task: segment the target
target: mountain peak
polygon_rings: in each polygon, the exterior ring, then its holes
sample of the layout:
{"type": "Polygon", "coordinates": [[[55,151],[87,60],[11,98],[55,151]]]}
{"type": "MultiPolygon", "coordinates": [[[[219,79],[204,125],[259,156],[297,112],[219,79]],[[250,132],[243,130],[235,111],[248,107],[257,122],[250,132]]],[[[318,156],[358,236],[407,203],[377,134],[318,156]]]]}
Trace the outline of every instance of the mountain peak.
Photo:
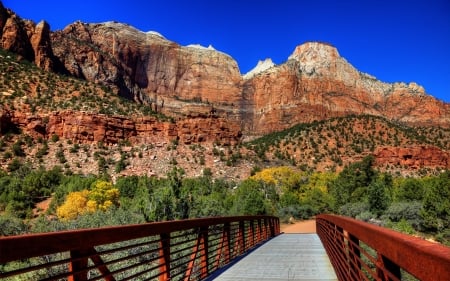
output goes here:
{"type": "Polygon", "coordinates": [[[289,57],[289,59],[294,59],[300,62],[310,61],[327,60],[333,60],[341,56],[339,54],[335,47],[327,43],[315,42],[307,42],[296,47],[294,51],[289,57]]]}
{"type": "Polygon", "coordinates": [[[267,58],[264,60],[259,60],[256,66],[251,70],[244,75],[243,76],[244,79],[249,79],[262,72],[263,72],[272,67],[275,66],[271,58],[267,58]]]}

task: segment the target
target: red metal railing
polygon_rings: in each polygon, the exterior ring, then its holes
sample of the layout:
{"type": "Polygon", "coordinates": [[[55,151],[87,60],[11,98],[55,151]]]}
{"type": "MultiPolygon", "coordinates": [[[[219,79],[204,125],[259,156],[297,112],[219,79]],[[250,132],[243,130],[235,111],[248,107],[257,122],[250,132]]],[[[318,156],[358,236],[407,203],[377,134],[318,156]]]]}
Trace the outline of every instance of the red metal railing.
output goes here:
{"type": "Polygon", "coordinates": [[[439,281],[450,280],[450,248],[436,243],[432,243],[422,239],[349,218],[332,215],[320,215],[316,218],[317,232],[325,248],[339,280],[416,280],[415,278],[422,280],[439,281]]]}
{"type": "Polygon", "coordinates": [[[16,236],[0,237],[0,280],[167,280],[202,280],[216,270],[260,243],[280,234],[279,219],[271,216],[242,216],[174,221],[102,228],[16,236]]]}

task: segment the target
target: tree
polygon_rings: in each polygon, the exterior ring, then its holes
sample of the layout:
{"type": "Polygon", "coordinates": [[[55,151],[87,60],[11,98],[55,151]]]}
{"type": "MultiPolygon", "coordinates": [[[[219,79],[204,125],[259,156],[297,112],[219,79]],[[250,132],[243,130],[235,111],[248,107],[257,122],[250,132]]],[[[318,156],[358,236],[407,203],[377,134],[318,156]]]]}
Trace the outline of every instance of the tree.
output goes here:
{"type": "Polygon", "coordinates": [[[396,189],[395,190],[395,197],[396,201],[420,201],[422,200],[424,195],[424,191],[423,180],[419,179],[411,178],[405,178],[407,179],[402,179],[396,180],[397,185],[398,185],[396,189]]]}
{"type": "Polygon", "coordinates": [[[115,185],[118,189],[120,193],[121,197],[133,198],[135,195],[136,191],[138,187],[139,177],[134,175],[132,176],[122,177],[118,178],[115,185]]]}
{"type": "Polygon", "coordinates": [[[72,220],[83,214],[96,212],[98,210],[105,211],[114,206],[119,206],[119,191],[109,182],[101,180],[98,180],[92,183],[90,191],[86,189],[81,191],[72,192],[68,194],[65,201],[61,206],[57,208],[57,214],[60,219],[64,221],[72,220]]]}
{"type": "Polygon", "coordinates": [[[61,206],[57,208],[57,215],[61,220],[65,221],[72,220],[85,213],[88,211],[87,205],[89,192],[88,190],[82,190],[84,191],[72,192],[68,194],[65,202],[61,206]]]}
{"type": "Polygon", "coordinates": [[[338,209],[339,207],[349,203],[354,203],[364,201],[367,197],[367,188],[377,176],[377,172],[372,168],[373,160],[374,162],[373,156],[366,156],[361,162],[357,162],[345,167],[343,171],[338,176],[334,181],[330,183],[329,188],[330,194],[335,198],[335,208],[338,209]]]}
{"type": "Polygon", "coordinates": [[[109,208],[113,206],[119,206],[119,194],[120,194],[118,189],[114,187],[112,183],[102,180],[97,180],[91,185],[91,189],[88,195],[89,200],[87,203],[88,209],[91,211],[100,210],[105,211],[109,208]]]}
{"type": "Polygon", "coordinates": [[[249,179],[242,182],[239,186],[236,191],[233,209],[235,215],[259,215],[268,214],[267,201],[266,203],[264,195],[261,190],[263,189],[261,181],[257,181],[252,179],[249,179]]]}
{"type": "Polygon", "coordinates": [[[369,208],[370,212],[371,212],[379,217],[380,217],[387,208],[389,205],[389,198],[387,194],[386,187],[387,189],[386,184],[383,178],[381,178],[374,181],[369,185],[368,190],[368,198],[369,208]]]}
{"type": "Polygon", "coordinates": [[[450,170],[437,177],[429,180],[426,184],[426,188],[422,209],[420,213],[423,219],[423,227],[429,231],[442,231],[443,229],[450,228],[450,170]]]}

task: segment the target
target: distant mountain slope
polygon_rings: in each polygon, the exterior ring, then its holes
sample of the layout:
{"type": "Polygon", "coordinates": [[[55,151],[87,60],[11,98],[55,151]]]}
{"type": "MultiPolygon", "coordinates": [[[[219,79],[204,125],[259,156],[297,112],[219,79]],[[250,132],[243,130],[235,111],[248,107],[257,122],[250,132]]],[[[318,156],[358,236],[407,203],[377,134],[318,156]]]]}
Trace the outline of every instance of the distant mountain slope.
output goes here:
{"type": "Polygon", "coordinates": [[[0,30],[2,48],[13,51],[43,68],[57,71],[110,87],[123,97],[149,105],[153,110],[175,117],[214,113],[239,123],[244,135],[257,136],[288,128],[298,123],[327,119],[331,117],[359,114],[382,116],[390,120],[417,126],[433,126],[450,127],[450,104],[442,102],[427,94],[422,87],[414,83],[385,83],[368,74],[361,73],[340,56],[336,48],[324,43],[310,42],[299,45],[283,64],[273,65],[269,60],[250,75],[242,76],[234,59],[228,55],[214,49],[196,45],[182,46],[165,38],[157,32],[142,32],[126,24],[111,22],[92,24],[77,22],[69,25],[62,30],[51,33],[45,21],[37,25],[20,17],[0,5],[0,30]]]}
{"type": "Polygon", "coordinates": [[[280,162],[298,166],[304,169],[317,170],[341,170],[343,166],[359,160],[368,155],[373,155],[376,163],[380,168],[391,171],[401,171],[405,173],[428,173],[428,169],[439,171],[450,168],[450,129],[440,128],[417,128],[400,125],[381,117],[365,115],[340,117],[306,124],[299,124],[289,129],[275,133],[270,134],[247,143],[247,147],[255,151],[259,158],[272,163],[280,162]]]}

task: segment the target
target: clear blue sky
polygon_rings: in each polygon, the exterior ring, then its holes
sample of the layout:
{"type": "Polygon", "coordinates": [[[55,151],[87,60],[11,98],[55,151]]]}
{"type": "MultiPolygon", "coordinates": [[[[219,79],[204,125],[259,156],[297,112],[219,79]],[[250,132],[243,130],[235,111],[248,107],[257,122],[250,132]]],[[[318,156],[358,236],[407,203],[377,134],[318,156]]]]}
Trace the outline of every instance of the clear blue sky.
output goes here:
{"type": "Polygon", "coordinates": [[[188,1],[174,0],[136,0],[118,1],[114,0],[36,1],[3,0],[4,6],[12,9],[22,17],[38,22],[44,18],[51,26],[52,30],[58,30],[77,20],[85,22],[102,22],[112,20],[127,23],[143,31],[157,31],[170,40],[183,45],[193,44],[212,45],[217,49],[230,55],[236,60],[242,73],[245,73],[254,67],[258,61],[270,57],[277,64],[283,63],[293,51],[296,46],[308,41],[318,41],[327,42],[337,47],[340,54],[359,70],[370,74],[385,82],[415,82],[423,86],[428,93],[446,102],[450,102],[450,0],[317,0],[192,0],[188,1]]]}

